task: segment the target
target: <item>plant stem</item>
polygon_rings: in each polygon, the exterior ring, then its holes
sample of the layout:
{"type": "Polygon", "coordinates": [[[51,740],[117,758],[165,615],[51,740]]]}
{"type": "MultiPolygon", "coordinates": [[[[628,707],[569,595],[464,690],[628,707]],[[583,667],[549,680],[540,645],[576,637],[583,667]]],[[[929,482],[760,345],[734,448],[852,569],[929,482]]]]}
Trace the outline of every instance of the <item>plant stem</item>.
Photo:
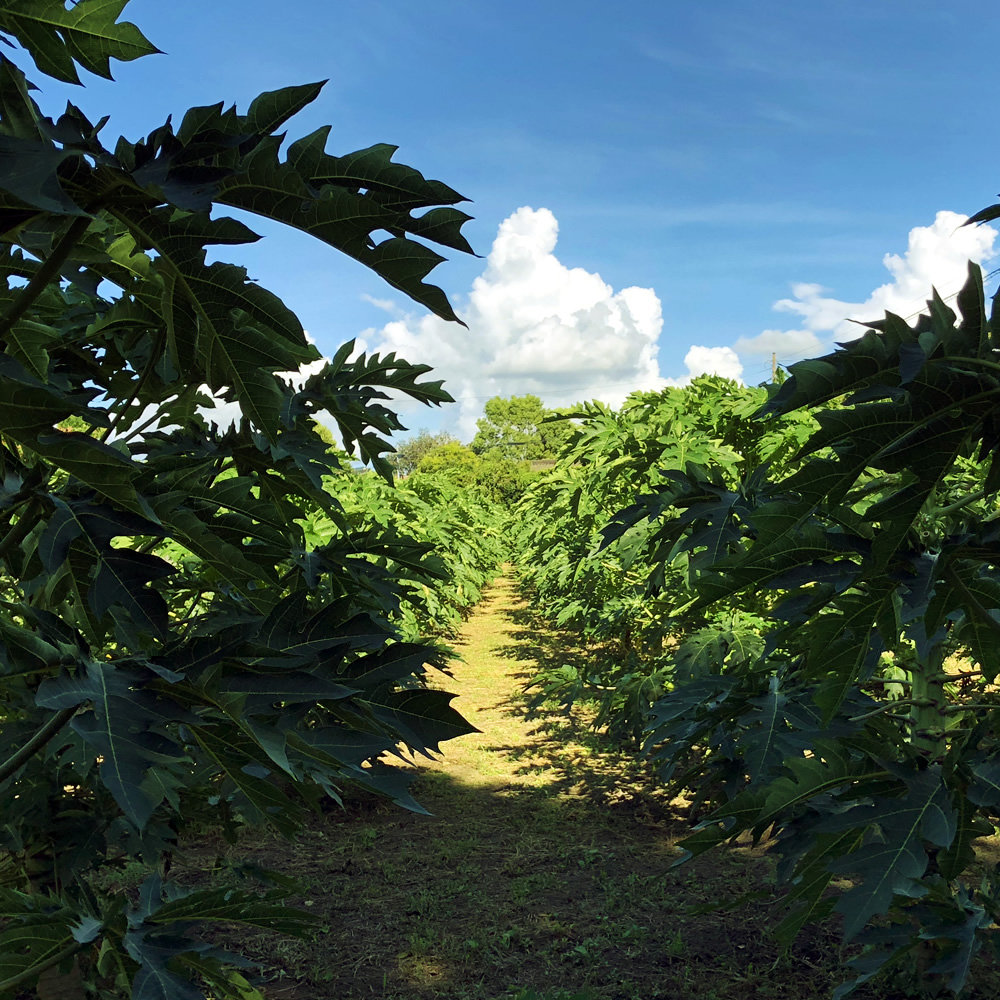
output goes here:
{"type": "MultiPolygon", "coordinates": [[[[972,670],[952,673],[943,671],[937,676],[947,683],[959,683],[963,680],[984,675],[982,670],[972,670]]],[[[877,678],[864,681],[862,685],[866,687],[871,685],[883,687],[893,685],[907,686],[912,687],[912,681],[903,678],[893,679],[884,679],[877,678]]]]}
{"type": "Polygon", "coordinates": [[[908,706],[913,706],[917,704],[914,700],[908,699],[901,699],[882,704],[875,709],[855,716],[850,717],[850,721],[859,721],[876,716],[876,715],[897,710],[901,707],[908,706]]]}
{"type": "Polygon", "coordinates": [[[127,442],[144,431],[150,426],[160,419],[166,406],[176,404],[180,402],[191,392],[195,390],[197,386],[188,386],[174,398],[166,400],[158,405],[154,413],[138,427],[131,428],[119,440],[127,442]]]}
{"type": "Polygon", "coordinates": [[[952,513],[971,503],[983,498],[988,495],[988,491],[984,488],[967,495],[954,503],[939,509],[935,512],[938,516],[952,513]]]}
{"type": "Polygon", "coordinates": [[[8,553],[23,541],[38,522],[39,506],[36,500],[32,500],[27,509],[23,511],[15,525],[8,528],[8,530],[0,540],[0,559],[4,558],[8,553]]]}
{"type": "Polygon", "coordinates": [[[185,610],[182,616],[175,621],[175,626],[179,627],[184,626],[184,631],[180,633],[181,638],[186,638],[194,623],[200,616],[192,614],[197,604],[204,596],[204,591],[196,590],[193,595],[192,599],[185,610]]]}
{"type": "MultiPolygon", "coordinates": [[[[12,528],[11,517],[21,511],[28,505],[32,498],[30,494],[24,498],[11,504],[4,513],[6,516],[5,525],[8,529],[12,528]]],[[[0,545],[4,544],[6,537],[4,535],[4,541],[0,541],[0,545]]]]}
{"type": "Polygon", "coordinates": [[[1000,371],[1000,364],[989,361],[983,358],[946,356],[940,359],[942,361],[957,361],[964,365],[975,365],[995,371],[1000,371]]]}
{"type": "Polygon", "coordinates": [[[92,218],[88,215],[75,218],[54,248],[52,252],[41,264],[8,311],[0,320],[0,338],[2,338],[27,311],[56,276],[76,244],[90,226],[92,218]]]}
{"type": "Polygon", "coordinates": [[[942,667],[944,656],[943,644],[937,642],[931,648],[925,660],[918,661],[911,672],[913,682],[910,718],[911,726],[911,742],[932,760],[939,760],[945,748],[944,728],[942,723],[947,705],[945,694],[942,667]]]}
{"type": "Polygon", "coordinates": [[[41,964],[32,966],[7,979],[0,982],[0,993],[8,991],[37,976],[60,963],[82,949],[81,945],[77,942],[73,942],[41,964]]]}
{"type": "Polygon", "coordinates": [[[23,764],[54,737],[63,726],[70,720],[77,710],[77,705],[57,711],[55,715],[51,716],[29,740],[5,762],[0,765],[0,782],[4,781],[14,773],[23,764]]]}
{"type": "Polygon", "coordinates": [[[1000,710],[1000,705],[987,703],[960,703],[950,706],[943,710],[945,715],[960,714],[965,712],[984,709],[994,711],[1000,710]]]}
{"type": "MultiPolygon", "coordinates": [[[[151,375],[164,344],[166,333],[162,332],[158,336],[154,348],[151,352],[149,360],[134,386],[131,393],[114,417],[109,425],[102,433],[99,439],[103,443],[113,433],[133,403],[137,400],[151,375]]],[[[159,415],[159,407],[157,409],[155,416],[159,415]]],[[[148,426],[148,421],[142,427],[148,426]]]]}

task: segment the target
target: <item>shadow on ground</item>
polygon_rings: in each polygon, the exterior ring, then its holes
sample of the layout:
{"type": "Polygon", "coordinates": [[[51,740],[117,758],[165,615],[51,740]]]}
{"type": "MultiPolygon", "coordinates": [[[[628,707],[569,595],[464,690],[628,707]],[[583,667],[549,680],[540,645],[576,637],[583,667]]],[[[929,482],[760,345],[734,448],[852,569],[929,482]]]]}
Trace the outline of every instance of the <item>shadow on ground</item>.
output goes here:
{"type": "Polygon", "coordinates": [[[569,665],[583,669],[595,653],[574,641],[570,634],[553,629],[527,608],[515,605],[500,612],[510,622],[505,634],[513,641],[497,647],[496,654],[524,666],[511,675],[520,685],[494,707],[527,722],[529,739],[516,743],[495,743],[488,748],[513,761],[518,774],[535,774],[541,761],[548,774],[551,792],[589,800],[594,807],[620,809],[641,814],[645,819],[669,825],[679,833],[689,824],[687,802],[670,799],[649,762],[643,759],[638,747],[613,742],[590,726],[596,712],[588,705],[579,705],[569,712],[552,707],[532,708],[533,693],[525,690],[539,672],[569,665]]]}
{"type": "MultiPolygon", "coordinates": [[[[588,727],[581,713],[542,712],[525,726],[503,726],[501,713],[525,719],[528,703],[521,690],[531,668],[584,655],[564,634],[542,625],[514,602],[509,591],[487,612],[507,616],[499,644],[490,645],[485,630],[464,648],[478,650],[491,681],[504,661],[516,664],[514,690],[489,708],[496,731],[522,734],[479,744],[471,736],[464,769],[438,765],[422,768],[413,792],[432,815],[412,814],[375,798],[358,798],[318,815],[293,843],[256,833],[234,848],[204,837],[175,866],[191,884],[235,885],[234,860],[246,861],[296,878],[300,888],[291,901],[317,916],[316,939],[304,942],[246,928],[213,934],[212,940],[260,962],[265,1000],[768,1000],[814,1000],[829,996],[844,977],[836,922],[809,928],[787,955],[767,936],[777,917],[770,889],[771,863],[760,848],[743,845],[710,853],[677,868],[674,842],[690,825],[635,754],[608,745],[588,727]],[[734,909],[716,905],[749,895],[757,897],[734,909]],[[476,753],[497,766],[478,768],[476,753]]],[[[907,993],[863,987],[853,994],[854,1000],[901,1000],[907,993]]],[[[966,1000],[998,995],[988,981],[966,1000]]]]}
{"type": "MultiPolygon", "coordinates": [[[[557,762],[558,779],[547,785],[470,786],[439,770],[424,773],[416,783],[416,797],[433,815],[406,813],[379,800],[365,799],[316,818],[294,843],[256,838],[233,851],[221,845],[212,866],[223,869],[227,853],[298,879],[302,890],[290,901],[315,913],[321,930],[314,941],[298,941],[251,930],[228,932],[213,940],[262,964],[261,991],[267,1000],[625,1000],[742,1000],[752,997],[814,1000],[828,995],[841,980],[837,927],[813,929],[785,957],[767,935],[772,917],[768,860],[747,846],[721,851],[675,869],[674,836],[685,827],[651,808],[607,808],[604,777],[570,782],[582,773],[557,762]],[[760,898],[739,908],[702,912],[705,907],[756,892],[760,898]]],[[[209,860],[203,849],[188,861],[195,881],[209,860]]],[[[856,1000],[904,996],[860,990],[856,1000]]]]}
{"type": "MultiPolygon", "coordinates": [[[[672,824],[638,810],[608,809],[599,798],[565,785],[569,778],[533,788],[513,782],[493,788],[466,785],[444,772],[428,772],[417,780],[416,796],[434,815],[415,815],[375,800],[353,801],[346,810],[318,817],[294,843],[256,838],[231,854],[298,879],[302,889],[291,901],[315,913],[322,929],[315,941],[298,941],[251,930],[225,933],[217,942],[262,963],[264,996],[270,1000],[431,1000],[501,1000],[532,987],[540,1000],[568,1000],[584,989],[581,1000],[648,1000],[707,996],[706,984],[716,982],[720,999],[725,981],[758,977],[761,960],[776,961],[777,952],[744,914],[715,914],[709,919],[685,914],[708,900],[745,893],[749,880],[762,889],[767,867],[737,851],[709,871],[699,864],[673,870],[672,824]]],[[[204,847],[187,861],[196,880],[206,861],[204,847]]],[[[212,867],[224,870],[229,849],[220,844],[212,867]]]]}

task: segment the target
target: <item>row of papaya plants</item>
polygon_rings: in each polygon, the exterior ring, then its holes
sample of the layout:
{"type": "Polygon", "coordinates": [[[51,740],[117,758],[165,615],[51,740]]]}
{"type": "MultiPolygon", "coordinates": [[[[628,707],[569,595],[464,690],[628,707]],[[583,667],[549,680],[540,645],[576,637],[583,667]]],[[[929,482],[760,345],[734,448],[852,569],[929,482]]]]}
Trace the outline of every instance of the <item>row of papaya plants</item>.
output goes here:
{"type": "Polygon", "coordinates": [[[516,558],[521,579],[539,607],[560,626],[576,631],[596,653],[588,667],[566,664],[538,677],[539,699],[556,697],[567,703],[586,697],[601,702],[597,723],[616,737],[641,739],[649,708],[670,683],[679,641],[681,657],[737,657],[759,642],[759,602],[745,594],[721,608],[687,614],[681,623],[678,611],[693,600],[684,558],[660,566],[651,580],[650,560],[654,553],[650,523],[640,521],[619,532],[611,525],[616,513],[650,489],[672,482],[670,470],[690,462],[713,473],[721,484],[732,486],[764,460],[783,468],[816,424],[809,414],[797,414],[779,427],[766,427],[748,420],[766,399],[766,392],[717,376],[701,376],[686,387],[633,394],[618,411],[597,402],[584,405],[571,414],[577,430],[553,470],[538,479],[514,513],[522,528],[517,535],[516,558]],[[609,530],[615,533],[614,544],[606,544],[609,530]]]}
{"type": "Polygon", "coordinates": [[[278,890],[183,888],[169,875],[169,861],[187,827],[210,817],[230,832],[265,823],[291,836],[310,805],[358,785],[412,808],[408,768],[390,764],[401,749],[425,754],[472,728],[449,705],[451,695],[422,685],[427,668],[445,663],[440,645],[419,640],[399,610],[419,579],[442,574],[426,545],[352,508],[360,480],[328,447],[313,418],[328,413],[347,449],[390,479],[388,437],[402,426],[382,401],[390,390],[434,406],[451,399],[424,367],[389,356],[351,358],[351,344],[304,382],[284,376],[320,358],[293,312],[240,266],[206,258],[259,238],[230,208],[299,229],[372,269],[397,289],[449,321],[456,318],[441,290],[423,280],[441,258],[426,242],[468,252],[457,191],[391,159],[396,149],[382,144],[340,157],[326,152],[327,127],[284,146],[286,122],[321,92],[317,83],[261,94],[244,114],[220,104],[194,108],[137,141],[101,139],[107,120],[92,123],[71,103],[58,118],[43,114],[19,60],[58,80],[78,84],[78,68],[110,78],[110,59],[131,60],[157,51],[134,25],[119,20],[127,0],[10,0],[0,10],[0,193],[0,904],[0,996],[34,989],[42,997],[131,995],[136,1000],[260,997],[233,957],[195,932],[201,920],[224,920],[302,933],[308,916],[281,905],[278,890]],[[151,871],[136,896],[99,891],[96,870],[139,858],[151,871]],[[217,400],[237,405],[241,418],[226,430],[210,420],[217,400]]]}
{"type": "MultiPolygon", "coordinates": [[[[889,314],[860,339],[819,360],[798,363],[784,383],[756,391],[701,379],[688,389],[632,398],[619,414],[593,404],[576,415],[582,426],[557,469],[527,497],[519,560],[541,608],[590,637],[615,639],[616,647],[586,670],[567,667],[539,679],[543,694],[604,699],[598,723],[643,740],[673,788],[717,805],[682,844],[690,856],[742,835],[769,839],[784,884],[774,934],[789,946],[804,925],[841,913],[845,940],[860,946],[853,977],[836,992],[839,998],[883,971],[959,992],[984,944],[998,954],[999,883],[974,850],[978,838],[994,834],[1000,813],[1000,701],[994,692],[1000,633],[999,462],[1000,370],[996,304],[988,317],[979,269],[973,266],[955,312],[935,295],[913,327],[889,314]]],[[[1000,206],[973,219],[1000,218],[1000,206]]]]}
{"type": "MultiPolygon", "coordinates": [[[[369,533],[380,539],[385,552],[377,554],[362,546],[367,572],[383,582],[388,594],[396,595],[392,619],[403,638],[413,642],[427,636],[450,637],[496,575],[506,556],[505,536],[508,514],[474,485],[462,485],[445,473],[416,473],[393,485],[371,472],[344,478],[328,486],[340,505],[340,520],[350,526],[353,539],[369,533]]],[[[346,543],[339,524],[324,511],[314,511],[303,524],[310,547],[346,543]]]]}
{"type": "MultiPolygon", "coordinates": [[[[842,915],[844,939],[861,946],[839,998],[879,973],[892,971],[958,993],[966,983],[973,957],[985,946],[999,958],[1000,881],[976,853],[976,839],[994,834],[1000,814],[1000,702],[992,685],[1000,668],[1000,461],[1000,339],[997,300],[988,314],[980,269],[973,264],[954,311],[935,294],[913,327],[889,313],[862,337],[819,359],[801,362],[757,414],[759,425],[812,409],[818,421],[790,472],[763,466],[732,488],[691,465],[617,517],[608,538],[644,522],[651,530],[650,579],[682,557],[686,562],[697,611],[723,606],[745,594],[767,596],[767,625],[760,646],[736,662],[677,662],[673,689],[653,706],[646,742],[674,784],[723,801],[682,844],[693,855],[745,833],[769,838],[786,891],[775,933],[789,943],[801,927],[834,911],[842,915]],[[886,652],[907,652],[888,668],[886,652]],[[850,888],[834,889],[833,882],[846,877],[850,888]]],[[[972,220],[1000,217],[1000,206],[972,220]]]]}

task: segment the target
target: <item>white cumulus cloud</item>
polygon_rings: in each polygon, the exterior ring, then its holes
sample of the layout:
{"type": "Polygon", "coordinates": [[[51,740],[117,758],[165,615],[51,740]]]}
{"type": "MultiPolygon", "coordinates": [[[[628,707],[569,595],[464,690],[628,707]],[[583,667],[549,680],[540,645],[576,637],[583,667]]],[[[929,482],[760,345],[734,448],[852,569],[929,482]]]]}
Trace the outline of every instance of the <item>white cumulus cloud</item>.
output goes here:
{"type": "MultiPolygon", "coordinates": [[[[668,384],[680,384],[707,370],[738,377],[742,369],[732,348],[693,347],[684,360],[689,372],[678,379],[661,378],[657,357],[663,320],[660,300],[651,288],[629,287],[617,292],[597,274],[563,264],[555,255],[559,224],[550,209],[522,207],[501,223],[483,273],[475,279],[461,314],[469,329],[427,315],[397,319],[362,335],[365,350],[395,351],[402,357],[430,364],[460,405],[459,430],[463,438],[471,437],[486,398],[534,393],[551,407],[597,398],[617,406],[632,390],[657,390],[668,384]]],[[[400,409],[413,414],[405,402],[399,401],[400,409]]]]}
{"type": "Polygon", "coordinates": [[[665,380],[668,384],[677,386],[686,384],[693,378],[702,374],[720,375],[735,380],[741,380],[743,367],[737,352],[732,347],[710,347],[694,345],[690,348],[685,356],[684,361],[689,373],[682,378],[665,380]]]}
{"type": "Polygon", "coordinates": [[[939,211],[932,225],[913,228],[909,234],[907,251],[902,255],[886,253],[882,261],[892,279],[875,289],[864,302],[849,302],[827,296],[829,290],[818,284],[800,283],[792,285],[792,296],[774,303],[775,311],[796,314],[798,321],[795,329],[769,329],[752,338],[740,338],[734,345],[736,352],[748,361],[776,353],[779,360],[791,361],[827,352],[833,341],[843,342],[859,338],[865,328],[850,320],[866,321],[881,318],[887,310],[907,318],[923,310],[933,287],[945,298],[960,290],[966,279],[969,260],[981,265],[993,257],[997,231],[988,225],[963,227],[968,217],[949,211],[939,211]]]}

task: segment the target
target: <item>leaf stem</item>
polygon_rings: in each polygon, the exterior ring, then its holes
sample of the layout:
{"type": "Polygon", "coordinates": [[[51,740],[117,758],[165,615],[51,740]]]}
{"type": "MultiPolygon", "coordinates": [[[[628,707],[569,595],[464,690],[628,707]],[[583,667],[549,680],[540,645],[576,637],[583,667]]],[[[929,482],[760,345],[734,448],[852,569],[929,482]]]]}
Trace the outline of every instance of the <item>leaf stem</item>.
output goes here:
{"type": "MultiPolygon", "coordinates": [[[[941,679],[946,683],[959,683],[966,679],[984,675],[982,670],[963,671],[955,673],[943,671],[932,679],[941,679]]],[[[903,678],[894,679],[880,678],[874,678],[862,682],[863,687],[875,685],[884,687],[893,685],[908,686],[912,687],[913,681],[903,678]]]]}
{"type": "Polygon", "coordinates": [[[4,337],[18,320],[24,315],[55,277],[77,243],[91,224],[92,218],[88,215],[76,217],[50,254],[41,264],[8,311],[0,320],[0,338],[4,337]]]}
{"type": "Polygon", "coordinates": [[[962,365],[977,365],[995,371],[1000,372],[1000,364],[989,361],[983,358],[979,358],[960,356],[957,357],[953,356],[945,355],[938,360],[943,361],[948,361],[955,362],[962,365]]]}
{"type": "MultiPolygon", "coordinates": [[[[119,411],[115,415],[109,425],[100,436],[99,440],[104,443],[114,431],[129,409],[138,398],[152,374],[164,346],[165,338],[165,332],[161,331],[160,335],[156,338],[156,342],[144,369],[135,383],[131,392],[119,411]]],[[[155,415],[159,415],[159,406],[155,415]]],[[[148,421],[142,427],[148,426],[148,421]]]]}
{"type": "Polygon", "coordinates": [[[180,638],[185,638],[194,622],[199,616],[191,615],[199,601],[203,596],[204,591],[195,590],[191,600],[181,616],[174,621],[175,626],[186,626],[180,638]]]}
{"type": "Polygon", "coordinates": [[[9,528],[0,541],[0,559],[5,558],[9,552],[23,541],[38,522],[40,514],[38,500],[32,499],[28,507],[20,516],[15,525],[9,528]]]}
{"type": "Polygon", "coordinates": [[[127,433],[119,439],[126,443],[136,436],[140,434],[162,417],[165,406],[178,404],[186,396],[191,392],[197,388],[193,385],[189,385],[174,398],[166,400],[159,404],[153,414],[139,426],[135,428],[129,429],[127,433]]]}
{"type": "Polygon", "coordinates": [[[6,516],[5,525],[8,528],[12,527],[11,520],[11,516],[22,510],[32,499],[30,494],[22,499],[11,504],[4,512],[6,516]]]}
{"type": "Polygon", "coordinates": [[[82,945],[74,940],[72,943],[41,964],[34,965],[0,982],[0,993],[5,992],[30,980],[60,963],[82,949],[82,945]]]}
{"type": "Polygon", "coordinates": [[[995,711],[1000,710],[1000,705],[988,703],[959,703],[949,706],[941,710],[942,714],[948,715],[955,714],[960,714],[969,711],[984,709],[995,711]]]}
{"type": "Polygon", "coordinates": [[[919,703],[911,699],[900,699],[882,704],[875,709],[865,713],[850,717],[849,721],[859,721],[867,719],[886,712],[890,712],[905,706],[913,706],[919,703]]]}
{"type": "Polygon", "coordinates": [[[58,732],[74,715],[78,706],[72,706],[58,711],[55,715],[51,716],[28,741],[5,762],[0,765],[0,782],[4,781],[9,777],[32,756],[53,738],[58,732]]]}
{"type": "Polygon", "coordinates": [[[946,515],[960,509],[970,503],[974,502],[987,496],[989,491],[984,488],[967,495],[954,503],[942,508],[937,509],[936,515],[946,515]]]}

